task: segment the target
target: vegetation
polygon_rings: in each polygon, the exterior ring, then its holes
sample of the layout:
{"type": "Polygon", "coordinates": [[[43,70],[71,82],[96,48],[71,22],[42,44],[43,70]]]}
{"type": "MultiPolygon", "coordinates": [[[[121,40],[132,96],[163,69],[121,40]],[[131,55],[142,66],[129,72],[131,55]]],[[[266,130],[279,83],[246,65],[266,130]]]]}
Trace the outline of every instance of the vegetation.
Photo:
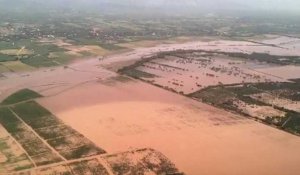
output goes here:
{"type": "MultiPolygon", "coordinates": [[[[190,37],[205,36],[215,36],[227,38],[239,38],[243,39],[258,35],[269,33],[275,33],[280,35],[295,34],[299,34],[299,18],[292,16],[281,18],[268,16],[268,17],[256,15],[243,18],[240,14],[218,15],[207,16],[203,14],[197,14],[197,17],[193,16],[168,16],[160,14],[152,15],[154,14],[143,13],[138,15],[128,14],[124,15],[100,14],[100,12],[94,13],[87,11],[82,11],[76,14],[73,10],[54,13],[58,10],[54,9],[48,15],[49,9],[45,9],[36,13],[36,9],[31,11],[25,10],[20,13],[12,13],[4,12],[7,9],[3,9],[4,11],[0,11],[1,16],[0,23],[0,31],[2,31],[0,38],[0,50],[7,49],[13,49],[20,50],[23,46],[33,54],[15,55],[10,55],[0,54],[0,62],[9,61],[13,61],[19,59],[24,63],[34,67],[40,67],[57,66],[59,63],[63,64],[67,63],[74,58],[65,54],[68,50],[61,46],[56,45],[52,43],[40,43],[40,38],[53,40],[59,38],[75,46],[96,45],[110,51],[115,51],[123,49],[120,44],[144,40],[164,40],[186,36],[190,37]],[[53,59],[49,58],[50,53],[60,53],[57,58],[53,59]]],[[[257,59],[266,60],[270,62],[279,63],[280,58],[266,54],[254,53],[249,55],[245,55],[237,53],[232,53],[232,56],[242,57],[248,59],[257,59]]],[[[281,64],[286,64],[299,63],[299,59],[294,57],[288,57],[287,61],[280,61],[281,64]]]]}
{"type": "Polygon", "coordinates": [[[105,157],[106,160],[109,164],[115,174],[144,174],[148,173],[157,174],[173,174],[182,175],[172,162],[171,162],[162,154],[154,150],[150,149],[142,149],[138,150],[112,155],[109,155],[105,157]],[[135,155],[136,159],[134,160],[130,157],[134,155],[135,155]],[[158,160],[155,162],[150,160],[158,160]]]}
{"type": "Polygon", "coordinates": [[[17,60],[18,59],[14,56],[7,55],[3,54],[0,53],[0,62],[13,61],[17,60]]]}
{"type": "Polygon", "coordinates": [[[34,134],[23,122],[23,121],[33,129],[41,138],[46,140],[51,146],[67,159],[73,159],[105,153],[105,151],[96,146],[82,135],[68,126],[65,125],[49,111],[34,101],[26,101],[40,96],[33,91],[26,89],[14,94],[5,100],[6,104],[14,104],[10,107],[5,107],[7,106],[0,107],[0,123],[22,146],[37,165],[44,165],[62,161],[56,154],[52,152],[48,146],[44,144],[41,139],[34,134]],[[21,120],[18,119],[19,116],[21,120]]]}
{"type": "MultiPolygon", "coordinates": [[[[62,155],[67,159],[71,159],[80,158],[87,156],[100,154],[105,153],[105,151],[97,147],[83,136],[76,131],[69,127],[65,125],[58,119],[49,111],[34,101],[27,101],[22,103],[16,104],[11,108],[22,120],[32,128],[55,149],[62,155]]],[[[4,108],[3,115],[7,116],[6,113],[14,117],[11,112],[4,108]]],[[[11,124],[8,126],[13,128],[15,130],[19,129],[17,125],[10,126],[11,124]]],[[[0,120],[2,119],[4,122],[9,119],[5,118],[0,118],[0,120]]],[[[25,145],[30,149],[31,145],[25,145]]],[[[34,142],[39,142],[37,141],[31,140],[34,142]]]]}
{"type": "Polygon", "coordinates": [[[33,132],[26,127],[26,125],[16,117],[8,107],[3,107],[1,108],[0,109],[0,122],[4,127],[22,146],[35,162],[38,165],[43,165],[55,162],[58,162],[62,160],[54,154],[33,132]]]}
{"type": "Polygon", "coordinates": [[[32,121],[37,120],[42,117],[46,116],[50,116],[51,114],[48,110],[44,108],[40,105],[37,103],[33,101],[31,101],[27,102],[18,104],[11,108],[25,121],[32,121]]]}
{"type": "Polygon", "coordinates": [[[9,132],[11,133],[15,133],[21,130],[20,126],[21,122],[17,119],[15,115],[8,109],[10,108],[2,107],[4,108],[0,108],[0,122],[3,127],[9,132]]]}
{"type": "Polygon", "coordinates": [[[10,105],[25,101],[30,100],[37,98],[42,97],[42,96],[34,91],[33,91],[29,89],[23,89],[11,95],[4,100],[3,101],[1,104],[4,105],[10,105]]]}
{"type": "Polygon", "coordinates": [[[284,97],[293,101],[300,101],[299,94],[299,82],[285,82],[277,83],[255,83],[251,84],[231,85],[226,85],[211,87],[206,88],[194,93],[187,95],[191,97],[221,108],[247,116],[254,117],[244,112],[235,104],[232,102],[243,102],[248,105],[267,106],[273,106],[277,110],[282,111],[286,113],[284,117],[275,116],[269,117],[268,115],[265,119],[255,118],[267,124],[272,125],[289,132],[296,134],[300,134],[300,113],[295,111],[290,110],[283,107],[274,106],[273,104],[269,104],[253,98],[250,95],[267,92],[270,93],[280,91],[281,93],[280,97],[284,97]]]}
{"type": "Polygon", "coordinates": [[[128,69],[130,70],[122,71],[122,72],[127,75],[131,77],[139,79],[137,78],[152,78],[156,77],[155,75],[145,72],[135,69],[128,69]]]}
{"type": "Polygon", "coordinates": [[[294,112],[289,112],[286,117],[287,117],[287,122],[282,126],[283,128],[284,129],[290,132],[295,133],[300,133],[300,113],[294,112]]]}

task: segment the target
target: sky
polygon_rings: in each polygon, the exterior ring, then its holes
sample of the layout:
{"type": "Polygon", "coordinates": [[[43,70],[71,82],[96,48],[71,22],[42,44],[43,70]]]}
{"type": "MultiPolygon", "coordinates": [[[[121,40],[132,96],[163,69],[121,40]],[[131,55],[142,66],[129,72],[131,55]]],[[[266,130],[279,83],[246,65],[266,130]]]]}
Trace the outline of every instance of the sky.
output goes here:
{"type": "Polygon", "coordinates": [[[234,9],[243,8],[269,9],[300,9],[300,0],[78,0],[76,1],[87,2],[87,1],[94,2],[108,2],[118,4],[132,4],[130,5],[138,4],[148,6],[158,6],[162,7],[175,6],[181,7],[188,6],[198,6],[200,9],[201,7],[208,8],[215,8],[220,7],[218,8],[224,7],[228,8],[230,7],[234,9]]]}
{"type": "Polygon", "coordinates": [[[212,11],[215,12],[224,10],[235,11],[273,11],[300,12],[300,0],[46,0],[0,0],[0,8],[1,9],[25,8],[30,7],[35,8],[35,6],[41,7],[58,8],[76,8],[87,7],[103,9],[106,8],[106,9],[111,8],[122,10],[125,8],[128,9],[136,10],[136,7],[147,8],[159,9],[163,10],[190,11],[203,11],[208,12],[212,11]]]}

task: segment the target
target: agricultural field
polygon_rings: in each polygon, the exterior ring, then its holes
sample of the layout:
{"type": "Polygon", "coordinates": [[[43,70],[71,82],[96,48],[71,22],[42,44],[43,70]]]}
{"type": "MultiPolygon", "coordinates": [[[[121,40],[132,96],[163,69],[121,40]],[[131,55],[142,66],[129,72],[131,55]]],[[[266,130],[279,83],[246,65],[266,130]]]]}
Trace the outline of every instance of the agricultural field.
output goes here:
{"type": "Polygon", "coordinates": [[[77,160],[70,162],[62,163],[59,165],[54,165],[49,167],[43,168],[39,168],[34,171],[22,171],[22,173],[27,174],[35,173],[40,174],[47,175],[53,174],[76,175],[125,175],[129,173],[132,174],[170,174],[183,175],[183,173],[179,173],[176,167],[160,153],[154,150],[150,149],[140,149],[120,153],[104,155],[100,155],[96,157],[92,158],[88,158],[84,160],[77,160]],[[134,156],[134,161],[130,160],[134,156]]]}
{"type": "MultiPolygon", "coordinates": [[[[173,91],[184,94],[189,94],[201,89],[212,86],[227,84],[252,83],[265,82],[271,82],[284,81],[284,78],[264,72],[265,71],[262,70],[279,66],[264,62],[260,62],[256,60],[252,60],[228,56],[229,54],[215,52],[197,51],[190,51],[189,53],[185,53],[185,51],[179,51],[177,52],[165,53],[159,54],[156,56],[144,59],[131,66],[121,69],[120,72],[125,74],[173,91]]],[[[300,71],[300,67],[295,67],[296,71],[300,71]]]]}
{"type": "MultiPolygon", "coordinates": [[[[172,162],[180,172],[196,175],[200,173],[207,174],[229,174],[233,173],[242,174],[246,169],[249,174],[293,174],[293,168],[298,169],[297,164],[299,157],[294,155],[299,152],[299,138],[294,135],[260,123],[243,116],[231,113],[178,94],[170,92],[147,83],[132,79],[127,80],[118,76],[110,79],[92,82],[85,84],[56,95],[38,99],[39,103],[56,114],[64,122],[92,140],[96,144],[105,149],[112,158],[110,160],[119,172],[124,172],[128,170],[152,172],[151,168],[144,168],[148,165],[146,160],[141,164],[130,160],[134,158],[140,160],[140,154],[130,153],[115,155],[115,153],[121,153],[132,150],[145,148],[154,149],[160,152],[172,162]],[[261,155],[264,159],[257,160],[257,155],[261,155]],[[216,164],[222,164],[221,168],[215,168],[216,164]],[[125,160],[125,166],[120,159],[125,160]],[[242,165],[237,167],[236,164],[242,165]],[[137,169],[134,165],[138,165],[137,169]]],[[[100,157],[107,157],[106,153],[100,157]]]]}
{"type": "Polygon", "coordinates": [[[9,134],[1,124],[0,126],[0,172],[9,172],[26,169],[34,167],[33,166],[33,164],[25,152],[9,134]]]}
{"type": "Polygon", "coordinates": [[[119,73],[135,78],[170,91],[187,96],[229,111],[253,118],[257,120],[295,134],[300,134],[300,126],[299,122],[300,116],[299,85],[297,80],[300,78],[300,71],[298,49],[299,39],[290,37],[272,35],[257,41],[246,41],[256,45],[248,45],[240,43],[236,45],[223,45],[223,48],[220,43],[225,43],[226,41],[215,42],[216,50],[211,50],[210,45],[199,47],[201,49],[161,52],[153,56],[145,57],[131,65],[120,69],[119,73]],[[251,52],[255,47],[260,48],[265,47],[270,49],[270,52],[251,52]],[[282,52],[277,52],[282,48],[293,51],[295,55],[282,55],[282,52]],[[239,51],[233,48],[239,47],[244,48],[239,51]],[[273,53],[271,48],[275,48],[273,53]]]}
{"type": "Polygon", "coordinates": [[[105,153],[105,151],[97,147],[83,136],[64,124],[50,113],[50,112],[35,102],[25,102],[17,105],[12,108],[20,118],[34,130],[38,134],[52,147],[61,155],[66,159],[74,159],[105,153]]]}
{"type": "Polygon", "coordinates": [[[40,166],[71,159],[82,158],[105,153],[105,151],[97,147],[90,141],[80,134],[68,126],[65,125],[48,111],[33,100],[42,96],[37,93],[28,89],[24,89],[13,94],[6,99],[1,103],[2,107],[0,105],[0,122],[8,133],[6,137],[4,135],[1,141],[1,148],[2,158],[4,163],[3,166],[8,173],[14,170],[29,168],[32,166],[40,166]],[[5,153],[10,149],[17,148],[16,142],[23,148],[17,152],[15,156],[8,160],[11,157],[5,157],[5,153]],[[28,156],[31,161],[32,164],[26,164],[26,159],[28,156]],[[18,165],[18,161],[23,161],[25,168],[22,168],[22,162],[18,165]],[[8,167],[10,166],[16,166],[20,166],[14,169],[8,167]],[[16,140],[9,139],[9,135],[16,140]],[[23,150],[24,149],[25,153],[21,154],[23,150]],[[16,145],[7,145],[13,143],[16,145]],[[9,161],[9,164],[5,162],[9,161]]]}
{"type": "Polygon", "coordinates": [[[70,167],[72,174],[76,175],[89,174],[94,174],[109,175],[109,174],[105,168],[98,160],[99,159],[92,159],[90,160],[89,160],[78,162],[68,164],[69,168],[70,167]]]}
{"type": "Polygon", "coordinates": [[[25,171],[22,173],[26,173],[30,174],[33,173],[46,175],[55,174],[74,175],[109,175],[109,174],[102,164],[99,163],[98,158],[94,158],[85,160],[80,161],[80,160],[74,162],[68,163],[64,163],[60,165],[54,165],[50,167],[44,168],[40,168],[35,171],[25,171]]]}
{"type": "Polygon", "coordinates": [[[24,89],[22,90],[21,90],[15,93],[8,97],[4,100],[2,101],[4,102],[0,103],[2,105],[9,105],[18,103],[23,101],[30,100],[37,98],[42,97],[41,95],[29,89],[24,89]]]}
{"type": "Polygon", "coordinates": [[[64,123],[50,112],[35,101],[36,98],[42,98],[41,95],[29,89],[23,89],[6,98],[0,105],[0,172],[20,174],[57,174],[84,175],[92,174],[115,175],[124,175],[129,172],[152,172],[160,174],[178,171],[170,161],[160,153],[156,151],[147,149],[114,154],[108,154],[84,136],[64,123]],[[140,157],[140,159],[136,159],[137,165],[133,165],[126,159],[122,159],[132,155],[136,157],[140,157]],[[118,171],[116,166],[128,166],[127,172],[118,171]],[[139,168],[140,165],[145,165],[145,168],[139,168]]]}
{"type": "Polygon", "coordinates": [[[22,147],[33,162],[34,165],[37,166],[43,165],[51,163],[58,162],[62,161],[62,159],[53,152],[39,137],[18,118],[16,116],[10,109],[11,108],[1,108],[0,119],[1,119],[1,123],[3,126],[22,147]]]}
{"type": "Polygon", "coordinates": [[[23,63],[19,61],[9,61],[7,62],[2,62],[1,64],[6,70],[3,71],[3,73],[12,72],[29,72],[35,70],[35,68],[26,64],[23,63]]]}
{"type": "MultiPolygon", "coordinates": [[[[257,51],[266,53],[270,52],[269,46],[274,48],[278,54],[289,51],[292,55],[299,54],[299,38],[285,35],[287,31],[292,30],[292,33],[297,33],[297,27],[284,27],[281,20],[274,19],[272,27],[269,26],[269,22],[263,21],[257,21],[258,25],[247,21],[240,23],[239,19],[226,16],[202,16],[202,18],[189,18],[171,17],[161,18],[160,14],[156,20],[147,15],[137,16],[124,16],[98,15],[98,13],[81,15],[69,13],[53,13],[49,16],[40,14],[36,15],[25,11],[24,16],[14,15],[12,19],[5,16],[9,16],[4,11],[0,23],[0,63],[5,62],[16,61],[35,68],[65,65],[80,58],[100,57],[134,49],[138,47],[151,47],[162,44],[171,43],[179,43],[197,40],[204,37],[208,38],[209,44],[206,43],[200,47],[213,48],[221,41],[212,41],[217,38],[223,40],[239,40],[230,44],[230,47],[225,46],[222,51],[240,52],[257,51]],[[264,35],[266,28],[279,35],[264,35]],[[36,24],[27,19],[36,19],[36,24]],[[253,47],[253,45],[262,45],[262,47],[253,47]],[[241,45],[241,47],[234,47],[237,45],[241,45]],[[233,24],[238,26],[231,27],[233,24]]],[[[22,70],[13,70],[17,72],[22,70]]]]}
{"type": "Polygon", "coordinates": [[[269,124],[289,132],[299,135],[300,133],[300,114],[299,109],[300,105],[299,94],[300,84],[296,82],[290,82],[276,83],[259,83],[230,85],[209,87],[200,91],[189,94],[190,97],[215,106],[231,111],[250,117],[252,117],[259,121],[269,124]]]}
{"type": "Polygon", "coordinates": [[[15,45],[10,45],[0,41],[0,63],[9,70],[5,72],[21,72],[33,70],[34,68],[45,67],[49,67],[53,66],[64,65],[75,59],[85,57],[98,56],[102,56],[110,53],[110,51],[96,45],[79,45],[72,43],[66,43],[70,41],[66,39],[51,39],[44,38],[46,39],[19,40],[15,45]],[[5,48],[1,51],[1,46],[5,46],[5,48]]]}
{"type": "Polygon", "coordinates": [[[47,1],[27,0],[0,0],[0,175],[294,175],[300,172],[300,74],[300,14],[297,0],[291,0],[287,3],[279,1],[271,4],[265,1],[237,3],[233,0],[224,3],[219,0],[204,1],[140,0],[55,0],[47,1]]]}
{"type": "Polygon", "coordinates": [[[183,173],[180,173],[173,163],[170,162],[165,156],[158,152],[154,150],[150,149],[142,149],[140,150],[130,151],[122,153],[105,156],[104,158],[109,164],[112,168],[113,171],[115,175],[132,174],[170,174],[183,175],[183,173]]]}

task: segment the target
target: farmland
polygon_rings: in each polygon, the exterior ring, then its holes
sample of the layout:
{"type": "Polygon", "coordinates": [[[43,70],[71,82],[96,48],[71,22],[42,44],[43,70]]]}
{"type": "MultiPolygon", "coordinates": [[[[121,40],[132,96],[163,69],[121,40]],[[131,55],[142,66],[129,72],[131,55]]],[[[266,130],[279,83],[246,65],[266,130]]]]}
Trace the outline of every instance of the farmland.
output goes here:
{"type": "Polygon", "coordinates": [[[86,12],[75,14],[68,11],[61,13],[54,11],[51,15],[24,13],[11,18],[4,14],[0,21],[0,173],[13,174],[68,174],[72,175],[91,174],[117,175],[130,174],[246,174],[264,174],[269,175],[293,174],[298,171],[299,153],[299,119],[299,79],[300,72],[299,31],[298,18],[288,20],[247,18],[212,14],[194,18],[156,16],[156,17],[130,15],[118,16],[86,12]],[[265,159],[258,160],[257,155],[265,159]]]}
{"type": "Polygon", "coordinates": [[[300,134],[299,125],[300,114],[299,111],[299,100],[298,96],[299,90],[299,84],[291,82],[287,83],[267,83],[247,84],[223,86],[210,87],[188,95],[191,97],[210,104],[215,106],[241,114],[246,116],[255,118],[257,120],[295,134],[300,134]]]}
{"type": "MultiPolygon", "coordinates": [[[[8,97],[1,103],[0,108],[0,171],[6,173],[20,172],[20,174],[29,174],[34,172],[30,169],[34,167],[36,173],[48,174],[57,173],[80,175],[83,174],[105,174],[110,175],[113,170],[115,174],[123,174],[125,173],[113,168],[110,170],[108,165],[110,161],[109,157],[120,156],[124,154],[148,154],[153,152],[153,158],[164,159],[161,154],[153,150],[139,150],[126,153],[101,156],[107,152],[98,147],[84,136],[65,124],[57,118],[49,111],[34,101],[37,98],[43,97],[39,94],[29,89],[23,89],[8,97]]],[[[164,166],[172,166],[172,172],[178,172],[174,165],[164,157],[165,165],[155,165],[159,168],[161,168],[160,173],[164,173],[166,171],[170,171],[164,166]]],[[[118,162],[125,166],[136,166],[137,169],[139,165],[132,165],[124,160],[119,160],[118,162]]],[[[142,164],[144,160],[137,160],[142,164]]]]}
{"type": "Polygon", "coordinates": [[[40,97],[41,97],[41,95],[35,92],[28,89],[24,89],[22,90],[21,90],[17,92],[5,99],[2,103],[2,105],[6,105],[13,104],[28,100],[34,99],[40,97]]]}
{"type": "Polygon", "coordinates": [[[180,174],[174,164],[173,164],[165,157],[160,153],[154,150],[148,149],[140,149],[142,150],[138,150],[121,153],[113,155],[109,155],[103,158],[110,164],[112,168],[114,173],[117,174],[125,174],[129,173],[134,174],[148,174],[146,173],[161,174],[165,173],[168,174],[180,174]]]}
{"type": "Polygon", "coordinates": [[[75,159],[105,153],[105,151],[95,146],[81,135],[69,127],[64,125],[47,110],[32,100],[37,97],[41,97],[40,95],[32,91],[25,89],[14,94],[9,97],[2,103],[4,106],[0,108],[1,111],[0,116],[0,121],[3,126],[8,132],[20,145],[26,152],[27,156],[29,156],[34,166],[40,166],[62,161],[68,159],[75,159]]]}
{"type": "Polygon", "coordinates": [[[199,0],[189,1],[175,0],[54,0],[48,1],[26,0],[0,0],[0,175],[264,175],[294,175],[300,172],[300,60],[300,4],[295,0],[267,2],[271,0],[254,0],[241,3],[236,0],[213,0],[209,1],[199,0]]]}
{"type": "MultiPolygon", "coordinates": [[[[266,18],[261,20],[254,18],[256,23],[233,16],[216,15],[208,16],[203,14],[196,18],[191,17],[163,16],[157,14],[153,19],[152,15],[146,14],[140,16],[130,15],[119,16],[86,12],[81,15],[71,12],[44,14],[24,11],[22,15],[15,15],[11,18],[3,11],[3,17],[0,21],[0,63],[11,62],[15,62],[22,63],[32,68],[53,67],[64,65],[79,59],[94,57],[101,57],[134,49],[138,47],[153,47],[156,45],[170,43],[178,43],[199,40],[199,38],[205,38],[210,41],[214,38],[229,40],[246,41],[271,47],[279,43],[282,45],[276,49],[283,48],[288,48],[293,51],[299,49],[293,43],[299,42],[299,39],[288,36],[296,36],[299,31],[298,25],[292,26],[286,25],[287,22],[297,23],[298,19],[294,17],[289,19],[289,21],[282,21],[279,19],[272,19],[271,25],[266,18]],[[270,34],[266,35],[265,29],[268,29],[270,34]],[[35,19],[37,23],[33,23],[31,19],[35,19]],[[278,39],[276,35],[282,36],[278,39]],[[262,41],[263,38],[266,42],[262,41]]],[[[19,69],[6,70],[6,72],[23,72],[29,70],[19,69]]],[[[265,50],[264,46],[256,50],[265,50]]],[[[240,46],[239,51],[245,48],[240,46]]]]}
{"type": "MultiPolygon", "coordinates": [[[[39,103],[55,113],[63,122],[80,132],[109,153],[108,159],[111,165],[115,166],[115,169],[121,172],[126,172],[130,169],[134,171],[152,172],[160,168],[148,169],[149,161],[136,162],[144,157],[135,153],[115,155],[115,153],[121,153],[136,149],[148,148],[157,150],[175,164],[177,169],[187,174],[196,174],[206,171],[210,174],[218,174],[235,172],[242,173],[246,170],[251,174],[281,174],[283,169],[286,174],[292,174],[298,158],[293,156],[298,151],[299,137],[255,121],[240,115],[225,111],[183,96],[137,80],[117,77],[113,77],[103,80],[90,82],[56,95],[38,99],[39,103]],[[258,154],[265,158],[260,161],[256,160],[258,154]],[[217,163],[226,165],[219,168],[214,168],[217,163]],[[130,164],[125,166],[120,160],[124,160],[130,164]],[[137,165],[141,168],[136,168],[131,165],[137,165]],[[237,167],[238,162],[241,166],[237,167]]],[[[150,158],[150,163],[154,163],[155,168],[160,159],[150,158]]],[[[148,152],[141,155],[148,155],[148,152]]]]}
{"type": "MultiPolygon", "coordinates": [[[[290,155],[297,153],[298,138],[289,133],[298,134],[298,79],[299,66],[294,62],[300,54],[292,46],[290,50],[262,44],[266,39],[276,38],[280,36],[265,36],[263,41],[253,38],[260,41],[235,41],[204,37],[198,41],[193,41],[171,44],[171,40],[164,44],[151,47],[139,47],[127,52],[95,58],[78,60],[66,66],[60,65],[54,67],[37,69],[26,72],[3,73],[3,77],[0,81],[6,86],[0,86],[1,109],[6,110],[5,116],[14,116],[8,125],[2,124],[9,135],[19,143],[18,147],[24,154],[21,160],[26,160],[27,164],[14,170],[15,165],[5,163],[8,172],[49,174],[54,173],[77,174],[97,172],[112,174],[125,174],[129,172],[153,173],[157,174],[161,172],[196,174],[207,171],[212,174],[238,172],[242,172],[246,169],[253,174],[268,174],[278,172],[294,172],[283,167],[295,167],[296,158],[290,155]],[[14,138],[14,132],[29,136],[42,148],[37,148],[28,141],[23,141],[21,137],[14,138]],[[252,156],[257,154],[265,156],[267,161],[251,164],[256,158],[252,156]],[[214,169],[212,164],[228,162],[222,169],[214,169]],[[43,154],[47,153],[43,160],[37,159],[35,155],[43,154]],[[232,155],[244,157],[243,162],[238,158],[232,159],[232,155]],[[246,168],[238,168],[234,165],[238,162],[246,168]],[[35,153],[31,148],[44,151],[42,153],[35,153]],[[271,171],[264,167],[276,167],[271,171]],[[198,149],[207,150],[207,155],[198,149]],[[283,73],[290,69],[292,74],[283,73]],[[171,148],[168,144],[179,145],[171,148]],[[192,161],[186,161],[187,155],[192,161]],[[261,53],[254,53],[255,49],[261,53]],[[284,142],[288,138],[290,143],[284,142]],[[196,162],[201,162],[202,167],[196,162]],[[279,129],[289,132],[281,132],[279,129]],[[251,145],[255,144],[255,150],[251,145]]],[[[94,45],[90,47],[75,47],[70,40],[61,39],[55,40],[40,40],[41,44],[54,44],[59,47],[75,49],[70,54],[80,54],[88,49],[98,49],[94,45]]],[[[58,59],[59,51],[50,56],[58,59]]]]}
{"type": "Polygon", "coordinates": [[[284,47],[289,50],[297,51],[299,39],[290,37],[285,37],[271,36],[275,38],[270,38],[260,41],[255,41],[253,45],[249,43],[237,43],[237,45],[230,44],[226,45],[215,42],[213,51],[208,41],[208,45],[200,44],[199,49],[161,52],[153,56],[147,57],[140,60],[133,64],[119,70],[119,73],[132,77],[165,89],[230,111],[236,113],[253,118],[264,123],[295,134],[299,135],[299,121],[300,117],[299,108],[299,84],[296,80],[300,77],[299,57],[298,53],[283,55],[283,52],[278,52],[277,48],[284,47]],[[266,47],[267,51],[257,52],[262,47],[266,47]],[[258,48],[255,52],[251,50],[258,48]]]}
{"type": "Polygon", "coordinates": [[[37,166],[62,161],[58,156],[47,147],[34,133],[33,131],[26,127],[26,125],[19,120],[14,114],[12,111],[6,108],[2,108],[4,109],[1,109],[1,123],[6,130],[19,142],[30,157],[33,162],[32,163],[37,166]]]}
{"type": "MultiPolygon", "coordinates": [[[[19,147],[17,143],[1,125],[0,129],[1,133],[0,144],[1,149],[0,158],[1,159],[0,164],[0,171],[3,172],[10,172],[25,169],[32,168],[33,166],[32,162],[30,160],[24,151],[19,147]]],[[[3,112],[2,109],[1,112],[3,112]]]]}

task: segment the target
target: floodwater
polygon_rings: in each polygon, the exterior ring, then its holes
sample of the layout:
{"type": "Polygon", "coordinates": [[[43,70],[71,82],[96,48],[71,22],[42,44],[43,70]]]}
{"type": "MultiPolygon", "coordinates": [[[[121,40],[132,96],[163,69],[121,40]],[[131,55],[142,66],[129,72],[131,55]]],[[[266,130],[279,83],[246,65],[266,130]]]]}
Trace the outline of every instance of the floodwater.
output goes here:
{"type": "Polygon", "coordinates": [[[274,67],[273,65],[263,64],[258,62],[235,59],[230,58],[223,55],[214,55],[216,56],[202,57],[197,57],[190,59],[184,59],[174,56],[163,59],[156,59],[146,63],[135,69],[155,75],[157,77],[151,78],[144,78],[142,79],[150,81],[154,84],[173,89],[177,92],[183,92],[184,94],[188,94],[210,86],[221,84],[253,83],[261,82],[280,81],[286,81],[283,78],[255,70],[259,68],[264,70],[270,67],[274,67]]]}
{"type": "Polygon", "coordinates": [[[101,147],[110,152],[124,151],[139,148],[152,148],[161,152],[171,160],[182,171],[189,175],[234,174],[250,175],[254,174],[275,175],[292,175],[300,170],[298,164],[300,160],[299,153],[300,141],[298,137],[259,123],[224,111],[190,99],[141,82],[132,81],[125,83],[116,82],[113,86],[100,83],[89,83],[75,88],[55,96],[40,99],[39,102],[53,112],[67,124],[74,128],[101,147]]]}
{"type": "Polygon", "coordinates": [[[118,75],[102,67],[121,63],[125,65],[130,61],[138,60],[143,56],[148,56],[160,51],[168,51],[178,49],[197,49],[250,52],[259,50],[266,51],[274,51],[274,54],[300,54],[299,51],[290,51],[283,49],[265,46],[259,46],[250,42],[222,41],[206,42],[201,41],[181,44],[161,45],[149,48],[138,48],[131,52],[107,57],[101,61],[95,58],[73,63],[66,67],[44,68],[33,72],[21,73],[7,73],[3,75],[7,78],[0,79],[0,100],[19,89],[28,88],[35,90],[46,96],[37,101],[43,105],[66,123],[109,152],[126,151],[132,149],[149,147],[160,151],[172,161],[182,171],[190,175],[209,175],[213,174],[232,175],[248,174],[281,175],[293,175],[300,170],[299,164],[300,160],[300,141],[298,137],[271,127],[261,124],[190,99],[135,80],[124,82],[112,80],[113,84],[105,82],[118,75]]]}
{"type": "MultiPolygon", "coordinates": [[[[75,63],[76,68],[80,70],[85,70],[85,72],[80,72],[69,69],[64,69],[63,67],[49,68],[43,68],[33,72],[23,73],[2,73],[6,78],[0,79],[0,100],[17,90],[23,88],[27,88],[39,86],[45,86],[48,84],[62,83],[72,77],[76,79],[74,83],[72,82],[69,84],[75,85],[74,84],[86,81],[91,77],[86,78],[85,76],[90,75],[93,79],[97,77],[100,78],[107,77],[108,72],[100,67],[105,67],[119,63],[124,63],[119,66],[123,66],[133,61],[138,60],[142,57],[149,56],[161,51],[170,51],[180,49],[188,50],[195,49],[199,49],[211,51],[238,52],[250,53],[255,52],[271,53],[275,55],[296,55],[300,56],[300,49],[296,49],[292,51],[287,49],[276,47],[267,46],[255,43],[243,41],[216,40],[218,41],[196,41],[178,44],[164,44],[146,48],[137,48],[130,52],[109,56],[100,62],[95,57],[94,59],[82,60],[78,63],[75,63]],[[76,78],[78,74],[86,74],[81,78],[76,78]],[[88,71],[97,72],[96,74],[88,73],[88,71]],[[61,79],[60,83],[57,79],[61,79]]],[[[72,63],[69,67],[73,67],[72,63]]]]}

